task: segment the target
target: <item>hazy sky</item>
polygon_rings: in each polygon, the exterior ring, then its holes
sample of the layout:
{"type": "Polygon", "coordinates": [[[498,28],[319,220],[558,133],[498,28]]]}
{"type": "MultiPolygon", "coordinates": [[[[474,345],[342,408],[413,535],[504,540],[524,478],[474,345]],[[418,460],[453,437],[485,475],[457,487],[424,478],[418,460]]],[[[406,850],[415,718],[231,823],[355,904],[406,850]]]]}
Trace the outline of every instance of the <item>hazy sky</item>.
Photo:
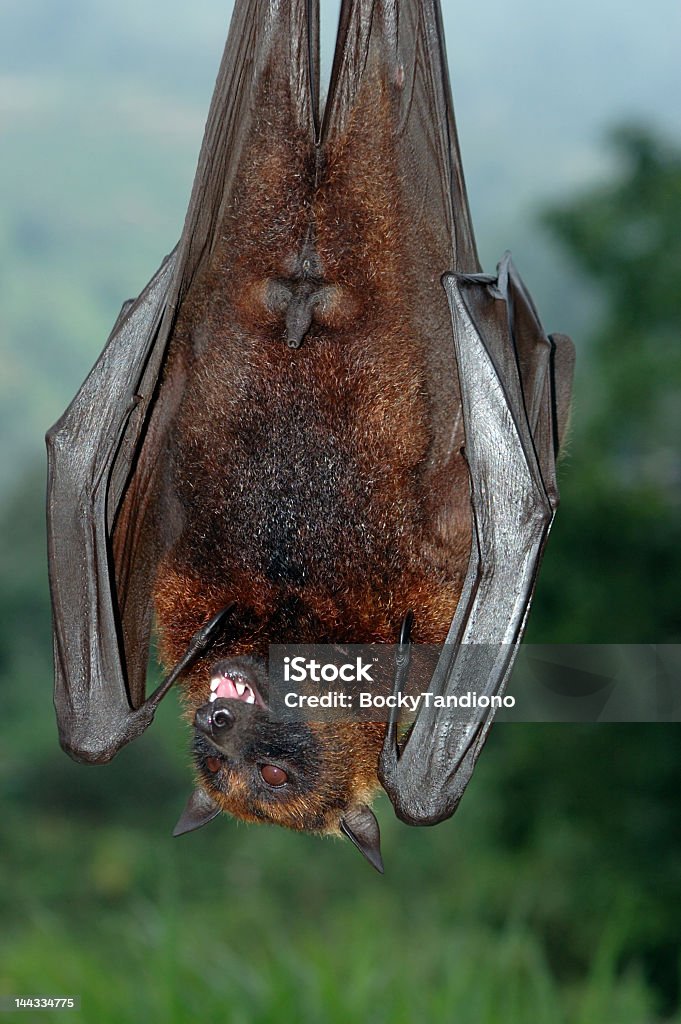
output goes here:
{"type": "MultiPolygon", "coordinates": [[[[501,195],[510,191],[517,206],[534,197],[564,194],[605,169],[602,132],[616,121],[634,118],[656,122],[681,139],[681,3],[677,0],[648,0],[633,4],[622,0],[576,0],[561,4],[539,0],[486,0],[476,3],[445,0],[442,5],[457,116],[474,215],[506,221],[510,214],[501,195]]],[[[119,0],[115,5],[108,0],[3,0],[5,41],[0,36],[0,67],[30,62],[32,73],[48,69],[56,76],[67,76],[89,65],[93,87],[106,74],[123,86],[142,73],[160,102],[173,103],[178,124],[194,134],[196,151],[233,4],[230,0],[119,0]],[[178,97],[185,97],[184,109],[178,110],[178,97]]],[[[340,0],[321,0],[324,52],[329,64],[340,0]]],[[[135,115],[122,108],[108,113],[111,131],[125,130],[124,119],[135,115]]],[[[161,132],[168,119],[159,116],[149,133],[161,132]]],[[[79,94],[79,105],[88,108],[88,92],[79,94]]]]}
{"type": "MultiPolygon", "coordinates": [[[[445,0],[442,5],[455,103],[474,216],[486,222],[513,222],[504,194],[510,191],[518,208],[535,199],[569,193],[575,186],[606,171],[607,165],[602,139],[605,129],[623,118],[653,121],[681,140],[681,4],[676,0],[649,0],[645,3],[628,3],[624,0],[575,0],[562,4],[538,0],[488,0],[476,3],[445,0]]],[[[165,0],[165,32],[173,18],[188,60],[201,53],[201,68],[193,73],[205,76],[206,101],[223,46],[232,0],[194,0],[190,15],[185,0],[165,0]]],[[[321,0],[323,53],[329,65],[340,0],[321,0]]],[[[134,17],[149,21],[149,37],[158,14],[158,0],[137,0],[134,17]]]]}
{"type": "MultiPolygon", "coordinates": [[[[442,4],[452,81],[464,157],[475,165],[475,179],[470,175],[473,206],[479,188],[483,192],[496,180],[501,188],[505,178],[524,195],[564,192],[566,186],[593,177],[603,166],[601,138],[604,129],[616,121],[633,117],[655,122],[681,138],[681,4],[676,0],[649,0],[645,3],[628,3],[624,0],[574,0],[561,4],[538,0],[486,0],[476,3],[445,0],[442,4]],[[537,159],[528,167],[528,150],[537,159]]],[[[193,7],[199,20],[197,45],[214,50],[213,64],[216,68],[222,44],[220,26],[226,22],[233,3],[222,0],[195,0],[193,7]]],[[[321,0],[324,53],[329,61],[340,0],[321,0]]],[[[138,0],[139,5],[157,8],[150,0],[138,0]]]]}

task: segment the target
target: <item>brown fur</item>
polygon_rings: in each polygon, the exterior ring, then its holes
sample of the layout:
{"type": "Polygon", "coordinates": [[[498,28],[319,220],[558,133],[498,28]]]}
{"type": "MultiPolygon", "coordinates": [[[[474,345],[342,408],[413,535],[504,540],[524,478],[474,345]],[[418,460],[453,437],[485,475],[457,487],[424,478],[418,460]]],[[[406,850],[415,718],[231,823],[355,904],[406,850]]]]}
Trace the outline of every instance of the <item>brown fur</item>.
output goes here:
{"type": "MultiPolygon", "coordinates": [[[[180,657],[194,631],[225,604],[238,602],[226,637],[213,656],[266,658],[269,643],[395,642],[406,610],[416,612],[415,641],[443,642],[458,599],[470,541],[467,473],[454,427],[457,410],[453,369],[445,403],[450,422],[442,428],[439,396],[434,391],[441,352],[430,358],[429,317],[414,307],[414,297],[437,286],[414,256],[414,227],[406,213],[385,109],[390,100],[384,86],[368,83],[344,134],[321,155],[290,130],[295,121],[284,101],[263,97],[262,123],[244,157],[231,206],[225,210],[217,247],[184,303],[174,335],[167,374],[184,373],[186,384],[164,473],[167,503],[180,510],[179,537],[158,571],[155,597],[163,660],[171,665],[180,657]],[[319,267],[326,292],[300,349],[293,351],[285,344],[283,313],[267,305],[269,281],[296,280],[307,256],[319,267]]],[[[214,777],[200,779],[224,809],[248,820],[273,820],[291,827],[334,832],[346,807],[369,799],[375,787],[383,724],[310,725],[310,734],[321,751],[316,788],[288,799],[259,799],[241,773],[227,765],[214,777]]],[[[185,682],[184,697],[189,720],[208,697],[208,668],[199,665],[185,682]]]]}

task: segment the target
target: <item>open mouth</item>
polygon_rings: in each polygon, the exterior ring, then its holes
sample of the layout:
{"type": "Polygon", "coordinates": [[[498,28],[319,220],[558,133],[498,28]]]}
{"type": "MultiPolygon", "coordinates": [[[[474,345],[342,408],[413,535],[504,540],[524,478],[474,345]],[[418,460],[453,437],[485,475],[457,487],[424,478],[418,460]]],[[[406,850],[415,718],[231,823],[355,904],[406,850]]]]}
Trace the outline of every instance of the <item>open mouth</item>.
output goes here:
{"type": "Polygon", "coordinates": [[[235,666],[224,663],[218,663],[213,669],[210,686],[210,694],[209,701],[212,702],[219,698],[238,700],[244,703],[266,708],[266,705],[259,692],[253,676],[241,666],[235,666]]]}

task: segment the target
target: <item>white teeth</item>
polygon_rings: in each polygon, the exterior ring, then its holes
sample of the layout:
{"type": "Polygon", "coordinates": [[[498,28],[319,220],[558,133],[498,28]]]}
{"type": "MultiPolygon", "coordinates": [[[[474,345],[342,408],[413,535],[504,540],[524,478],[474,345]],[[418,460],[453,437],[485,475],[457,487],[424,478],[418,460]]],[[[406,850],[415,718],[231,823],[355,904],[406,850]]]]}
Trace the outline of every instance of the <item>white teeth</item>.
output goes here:
{"type": "MultiPolygon", "coordinates": [[[[251,704],[256,703],[254,692],[251,686],[247,683],[232,678],[228,680],[233,684],[236,696],[244,702],[251,704]]],[[[212,702],[216,700],[218,695],[217,690],[226,677],[222,676],[217,676],[211,680],[209,701],[212,702]]]]}

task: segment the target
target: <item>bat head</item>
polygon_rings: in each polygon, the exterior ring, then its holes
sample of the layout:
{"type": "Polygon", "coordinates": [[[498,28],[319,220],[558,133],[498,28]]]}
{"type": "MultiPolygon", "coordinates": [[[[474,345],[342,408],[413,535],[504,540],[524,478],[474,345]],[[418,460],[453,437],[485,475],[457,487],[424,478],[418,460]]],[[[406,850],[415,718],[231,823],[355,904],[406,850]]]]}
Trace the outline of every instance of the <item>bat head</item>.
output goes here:
{"type": "Polygon", "coordinates": [[[342,834],[349,838],[375,868],[382,872],[378,823],[368,803],[377,788],[376,767],[385,727],[379,723],[354,723],[337,724],[279,721],[272,716],[266,703],[267,679],[264,667],[254,658],[235,658],[214,664],[209,692],[194,710],[194,759],[199,783],[175,829],[175,836],[201,827],[222,811],[247,821],[273,823],[296,830],[322,834],[342,834]]]}

